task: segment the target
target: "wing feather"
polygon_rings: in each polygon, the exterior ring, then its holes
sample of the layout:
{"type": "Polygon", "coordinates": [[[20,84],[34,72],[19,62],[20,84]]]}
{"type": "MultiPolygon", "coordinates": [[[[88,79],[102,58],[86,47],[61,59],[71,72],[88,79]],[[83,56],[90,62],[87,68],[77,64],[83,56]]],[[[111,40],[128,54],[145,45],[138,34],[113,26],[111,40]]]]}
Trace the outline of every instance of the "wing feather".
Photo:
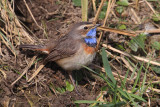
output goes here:
{"type": "Polygon", "coordinates": [[[68,57],[72,56],[73,55],[77,52],[80,47],[80,43],[79,42],[81,41],[76,41],[71,38],[67,37],[69,36],[65,36],[63,37],[58,40],[56,45],[54,45],[54,48],[48,47],[50,48],[50,52],[46,58],[43,60],[46,62],[50,61],[54,61],[68,57]]]}

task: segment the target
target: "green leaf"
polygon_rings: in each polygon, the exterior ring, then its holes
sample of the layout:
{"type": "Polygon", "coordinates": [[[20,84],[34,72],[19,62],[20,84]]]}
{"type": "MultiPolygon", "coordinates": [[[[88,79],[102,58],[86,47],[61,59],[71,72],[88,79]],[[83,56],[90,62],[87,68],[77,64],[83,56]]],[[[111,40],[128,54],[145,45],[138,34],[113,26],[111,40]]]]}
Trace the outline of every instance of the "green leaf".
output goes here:
{"type": "Polygon", "coordinates": [[[141,97],[145,91],[145,87],[146,75],[148,71],[147,70],[146,68],[145,71],[145,72],[142,84],[140,84],[142,85],[138,87],[140,87],[140,91],[141,97]]]}
{"type": "Polygon", "coordinates": [[[105,11],[101,11],[99,17],[100,19],[104,19],[105,17],[106,12],[105,11]]]}
{"type": "Polygon", "coordinates": [[[107,103],[106,105],[106,101],[104,105],[104,102],[96,101],[82,100],[76,100],[78,101],[74,101],[74,103],[89,103],[87,104],[95,103],[99,103],[99,105],[93,107],[119,107],[125,105],[126,103],[122,101],[115,103],[107,103]]]}
{"type": "Polygon", "coordinates": [[[134,42],[134,40],[131,40],[128,45],[129,45],[129,46],[132,50],[136,52],[137,51],[139,47],[137,43],[134,42]]]}
{"type": "Polygon", "coordinates": [[[121,14],[124,10],[124,7],[122,6],[117,6],[116,9],[117,12],[121,14]]]}
{"type": "MultiPolygon", "coordinates": [[[[21,73],[15,69],[13,69],[13,71],[19,74],[20,76],[21,74],[21,73]]],[[[24,76],[22,77],[26,79],[26,76],[24,76]]]]}
{"type": "Polygon", "coordinates": [[[104,4],[104,5],[101,10],[99,17],[100,19],[104,19],[105,18],[106,10],[107,12],[108,2],[107,2],[105,3],[104,4]]]}
{"type": "Polygon", "coordinates": [[[63,93],[66,91],[64,88],[57,87],[56,90],[56,92],[63,93]]]}
{"type": "Polygon", "coordinates": [[[123,107],[123,105],[127,104],[123,101],[121,101],[116,103],[111,103],[103,104],[97,107],[123,107]]]}
{"type": "Polygon", "coordinates": [[[160,21],[160,14],[156,14],[155,16],[155,13],[152,17],[152,20],[156,22],[160,21]]]}
{"type": "Polygon", "coordinates": [[[138,73],[136,79],[132,88],[132,93],[136,91],[136,87],[138,83],[138,82],[140,79],[140,75],[143,67],[143,63],[142,62],[140,69],[139,68],[138,73]]]}
{"type": "Polygon", "coordinates": [[[124,25],[120,25],[119,28],[121,30],[125,30],[126,28],[126,26],[124,25]]]}
{"type": "Polygon", "coordinates": [[[138,106],[136,102],[135,103],[134,98],[131,97],[133,96],[129,95],[131,94],[126,91],[127,90],[124,91],[120,89],[119,88],[119,92],[123,95],[125,95],[126,98],[131,102],[132,102],[132,104],[136,107],[138,106]]]}
{"type": "Polygon", "coordinates": [[[107,58],[107,55],[105,51],[105,48],[103,46],[102,51],[102,57],[103,65],[105,69],[106,74],[112,81],[115,86],[116,84],[116,80],[115,80],[110,67],[109,62],[107,58]]]}
{"type": "Polygon", "coordinates": [[[153,71],[154,71],[158,74],[160,74],[160,67],[158,66],[155,66],[151,67],[153,71]]]}
{"type": "Polygon", "coordinates": [[[146,100],[139,96],[134,94],[129,93],[130,95],[131,96],[135,98],[144,102],[148,102],[146,100]]]}
{"type": "Polygon", "coordinates": [[[127,77],[129,72],[129,68],[127,71],[124,79],[123,82],[124,86],[126,83],[127,77]]]}
{"type": "Polygon", "coordinates": [[[101,91],[106,91],[107,89],[107,87],[105,86],[101,88],[101,91]]]}
{"type": "Polygon", "coordinates": [[[125,47],[124,49],[123,45],[119,44],[117,44],[116,48],[121,50],[125,51],[125,47]]]}
{"type": "Polygon", "coordinates": [[[129,3],[128,0],[120,0],[116,3],[119,5],[124,6],[128,6],[129,3]]]}
{"type": "Polygon", "coordinates": [[[81,6],[81,0],[72,0],[72,1],[75,7],[76,6],[81,6]]]}
{"type": "Polygon", "coordinates": [[[121,94],[121,96],[122,96],[129,100],[129,98],[126,91],[121,90],[123,89],[118,88],[118,90],[121,94]]]}
{"type": "Polygon", "coordinates": [[[66,82],[66,90],[71,92],[72,91],[74,90],[74,86],[67,81],[66,82]]]}
{"type": "Polygon", "coordinates": [[[152,47],[157,50],[160,50],[160,42],[154,41],[156,42],[152,43],[152,47]]]}
{"type": "Polygon", "coordinates": [[[140,48],[146,53],[145,49],[144,51],[145,46],[145,42],[146,36],[147,35],[141,34],[137,36],[132,38],[132,39],[128,44],[131,49],[136,52],[138,49],[139,48],[140,48]]]}
{"type": "Polygon", "coordinates": [[[58,5],[62,3],[60,1],[56,1],[56,5],[58,5]]]}
{"type": "Polygon", "coordinates": [[[117,92],[118,94],[117,89],[117,85],[116,83],[114,90],[113,99],[113,103],[116,103],[117,99],[117,92]]]}

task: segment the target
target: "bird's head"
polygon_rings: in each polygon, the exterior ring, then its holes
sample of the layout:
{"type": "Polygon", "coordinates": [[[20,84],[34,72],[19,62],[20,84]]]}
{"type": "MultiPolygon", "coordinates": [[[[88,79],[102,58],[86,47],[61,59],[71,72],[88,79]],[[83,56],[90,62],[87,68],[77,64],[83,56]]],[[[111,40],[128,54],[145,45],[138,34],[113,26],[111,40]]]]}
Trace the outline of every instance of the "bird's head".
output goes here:
{"type": "Polygon", "coordinates": [[[73,38],[78,39],[83,39],[85,43],[89,46],[94,47],[97,45],[96,34],[96,29],[99,25],[100,27],[100,24],[93,24],[89,22],[81,22],[76,24],[75,24],[72,29],[70,33],[73,37],[73,38]]]}

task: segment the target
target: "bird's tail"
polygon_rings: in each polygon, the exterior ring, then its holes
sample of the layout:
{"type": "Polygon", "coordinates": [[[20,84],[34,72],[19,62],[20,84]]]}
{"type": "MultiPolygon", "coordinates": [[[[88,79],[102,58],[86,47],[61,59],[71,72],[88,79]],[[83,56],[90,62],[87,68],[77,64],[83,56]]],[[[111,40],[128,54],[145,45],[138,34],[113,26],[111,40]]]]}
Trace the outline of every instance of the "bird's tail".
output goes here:
{"type": "Polygon", "coordinates": [[[19,49],[20,48],[33,49],[40,49],[45,47],[41,45],[31,45],[25,44],[23,45],[19,45],[19,49]]]}
{"type": "Polygon", "coordinates": [[[22,48],[34,50],[41,51],[45,53],[49,53],[49,50],[45,47],[47,46],[39,45],[31,45],[25,44],[23,45],[19,45],[19,48],[22,48]]]}

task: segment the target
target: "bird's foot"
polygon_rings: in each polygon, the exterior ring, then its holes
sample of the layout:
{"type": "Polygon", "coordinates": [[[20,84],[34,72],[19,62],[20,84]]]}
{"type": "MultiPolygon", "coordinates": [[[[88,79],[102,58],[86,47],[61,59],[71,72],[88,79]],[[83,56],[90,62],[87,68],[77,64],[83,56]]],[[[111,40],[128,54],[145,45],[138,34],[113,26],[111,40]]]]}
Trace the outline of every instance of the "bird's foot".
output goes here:
{"type": "Polygon", "coordinates": [[[82,96],[79,92],[75,83],[75,81],[72,76],[70,72],[69,75],[69,76],[72,82],[72,83],[75,88],[76,93],[81,96],[82,96]]]}

